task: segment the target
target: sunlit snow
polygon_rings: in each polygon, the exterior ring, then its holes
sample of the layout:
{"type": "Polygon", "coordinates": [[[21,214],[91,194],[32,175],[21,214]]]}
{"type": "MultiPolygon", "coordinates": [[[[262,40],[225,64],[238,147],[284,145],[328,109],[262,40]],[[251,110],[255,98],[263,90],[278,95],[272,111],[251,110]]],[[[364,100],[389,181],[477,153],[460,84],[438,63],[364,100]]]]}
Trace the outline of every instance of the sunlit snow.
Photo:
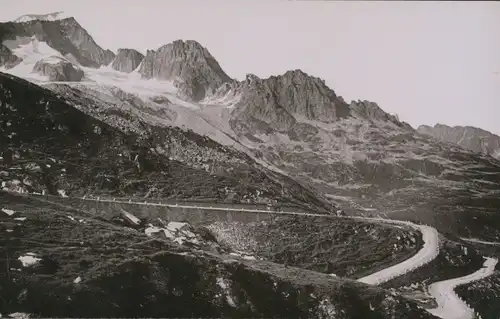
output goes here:
{"type": "Polygon", "coordinates": [[[63,19],[70,18],[71,16],[66,14],[62,11],[58,11],[60,12],[56,12],[47,14],[29,14],[21,16],[14,20],[13,22],[20,22],[18,23],[33,21],[33,20],[50,21],[62,20],[63,19]]]}

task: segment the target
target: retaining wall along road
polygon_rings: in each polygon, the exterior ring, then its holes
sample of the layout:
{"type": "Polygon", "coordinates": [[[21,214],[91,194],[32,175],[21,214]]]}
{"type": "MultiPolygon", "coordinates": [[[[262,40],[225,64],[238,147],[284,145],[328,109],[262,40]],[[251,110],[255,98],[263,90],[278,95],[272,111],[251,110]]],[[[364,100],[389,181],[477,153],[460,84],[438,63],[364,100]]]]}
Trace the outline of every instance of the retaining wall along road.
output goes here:
{"type": "MultiPolygon", "coordinates": [[[[218,221],[255,222],[272,219],[277,213],[272,210],[268,210],[266,205],[251,205],[237,204],[237,207],[230,207],[231,204],[214,204],[194,202],[184,202],[180,204],[164,201],[142,201],[140,202],[131,200],[107,198],[73,198],[48,195],[36,195],[33,197],[83,210],[93,215],[102,217],[108,219],[122,214],[122,209],[141,219],[146,218],[161,218],[167,221],[185,221],[193,225],[206,224],[218,221]]],[[[295,215],[298,213],[286,212],[281,212],[278,214],[291,215],[295,215]]]]}

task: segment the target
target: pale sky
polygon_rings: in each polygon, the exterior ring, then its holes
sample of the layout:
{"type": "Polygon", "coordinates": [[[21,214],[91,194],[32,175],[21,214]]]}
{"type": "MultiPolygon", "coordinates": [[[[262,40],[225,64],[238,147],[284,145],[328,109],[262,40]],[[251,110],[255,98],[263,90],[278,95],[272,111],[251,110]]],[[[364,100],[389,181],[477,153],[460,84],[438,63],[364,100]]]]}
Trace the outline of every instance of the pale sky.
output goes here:
{"type": "Polygon", "coordinates": [[[300,69],[312,75],[325,79],[327,84],[347,101],[360,99],[375,101],[386,111],[397,113],[401,119],[416,127],[421,124],[473,125],[500,135],[500,2],[363,2],[345,1],[341,2],[260,0],[95,0],[78,1],[57,0],[1,0],[0,21],[12,20],[26,13],[43,14],[61,10],[75,17],[89,32],[100,46],[114,51],[122,46],[140,50],[153,49],[177,39],[193,39],[205,45],[231,77],[243,79],[248,72],[263,77],[281,74],[291,69],[300,69]]]}

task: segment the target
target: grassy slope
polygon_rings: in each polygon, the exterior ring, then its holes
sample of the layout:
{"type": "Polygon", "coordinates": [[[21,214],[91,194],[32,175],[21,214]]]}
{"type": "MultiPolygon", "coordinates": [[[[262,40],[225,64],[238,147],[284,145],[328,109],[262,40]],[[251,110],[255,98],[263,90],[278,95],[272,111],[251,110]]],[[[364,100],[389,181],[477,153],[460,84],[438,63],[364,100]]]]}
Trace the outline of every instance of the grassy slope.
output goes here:
{"type": "Polygon", "coordinates": [[[421,235],[413,230],[409,229],[401,229],[379,224],[361,223],[346,219],[335,219],[317,218],[294,216],[296,217],[279,217],[271,221],[250,224],[236,223],[220,223],[208,226],[220,240],[235,249],[239,249],[271,261],[321,272],[354,278],[358,278],[402,261],[416,253],[421,246],[421,235]]]}
{"type": "Polygon", "coordinates": [[[0,307],[3,313],[23,312],[45,317],[69,316],[90,317],[247,317],[329,318],[336,312],[336,318],[386,318],[395,317],[429,318],[430,316],[407,301],[379,289],[301,269],[284,267],[268,262],[235,260],[213,252],[192,250],[165,240],[149,238],[142,232],[90,217],[84,212],[41,204],[41,202],[0,192],[0,207],[15,210],[15,215],[0,214],[0,231],[4,234],[0,240],[0,268],[5,270],[0,277],[0,307]],[[29,252],[36,253],[41,260],[37,266],[23,267],[17,258],[29,252]],[[18,217],[25,217],[25,221],[13,220],[18,217]],[[82,279],[78,284],[73,281],[78,277],[82,279]]]}

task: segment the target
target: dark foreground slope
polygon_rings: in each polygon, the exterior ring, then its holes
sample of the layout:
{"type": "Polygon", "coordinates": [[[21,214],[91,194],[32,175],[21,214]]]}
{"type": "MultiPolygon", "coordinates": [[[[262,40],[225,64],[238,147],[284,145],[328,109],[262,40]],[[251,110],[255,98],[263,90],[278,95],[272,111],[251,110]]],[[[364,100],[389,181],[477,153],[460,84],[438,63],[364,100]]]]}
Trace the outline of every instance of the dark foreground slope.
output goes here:
{"type": "Polygon", "coordinates": [[[3,315],[18,312],[31,314],[35,317],[239,317],[312,318],[432,318],[429,314],[407,300],[383,290],[348,280],[296,268],[288,268],[268,262],[243,260],[209,251],[191,249],[164,239],[148,237],[142,232],[101,219],[94,218],[85,212],[58,207],[32,199],[0,192],[0,208],[14,211],[12,215],[0,213],[0,254],[4,256],[0,260],[0,308],[3,315]],[[18,258],[31,255],[39,259],[35,264],[23,266],[18,258]]]}
{"type": "Polygon", "coordinates": [[[175,128],[158,130],[153,127],[143,134],[126,133],[79,111],[55,93],[13,76],[0,74],[0,160],[0,178],[3,188],[18,191],[41,192],[45,190],[52,194],[63,193],[71,195],[93,194],[122,195],[134,195],[151,197],[204,198],[217,200],[250,201],[265,201],[276,200],[282,196],[282,185],[287,186],[287,196],[290,201],[322,205],[312,193],[290,180],[259,168],[247,157],[226,149],[207,138],[175,128]],[[207,152],[213,155],[207,161],[215,161],[214,157],[225,163],[227,169],[215,172],[201,165],[197,166],[178,160],[169,151],[175,147],[168,147],[160,153],[156,148],[161,139],[163,144],[174,145],[186,152],[192,152],[191,157],[203,157],[207,152]]]}

